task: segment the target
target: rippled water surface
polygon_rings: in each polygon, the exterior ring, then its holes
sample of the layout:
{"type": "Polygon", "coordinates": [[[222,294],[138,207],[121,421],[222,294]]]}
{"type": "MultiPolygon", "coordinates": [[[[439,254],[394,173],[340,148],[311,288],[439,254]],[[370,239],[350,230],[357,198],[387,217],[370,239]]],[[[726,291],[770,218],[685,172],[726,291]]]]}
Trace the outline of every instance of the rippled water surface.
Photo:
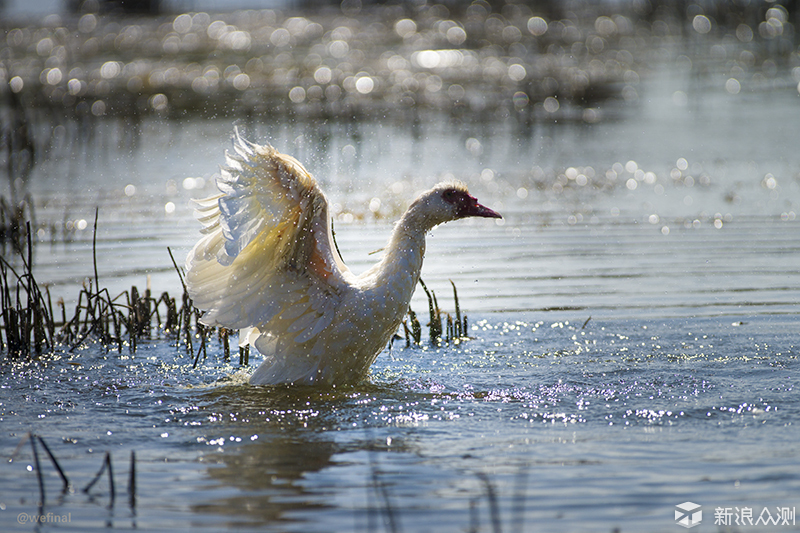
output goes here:
{"type": "MultiPolygon", "coordinates": [[[[246,386],[247,369],[223,362],[217,342],[199,367],[173,340],[156,339],[122,355],[92,342],[49,359],[0,366],[0,448],[8,458],[28,430],[44,437],[74,486],[59,495],[60,480],[40,448],[47,494],[43,512],[69,516],[68,523],[46,522],[40,530],[145,529],[149,530],[374,531],[676,531],[674,505],[689,501],[703,505],[702,531],[714,530],[715,509],[751,508],[754,518],[797,506],[800,489],[798,346],[800,158],[797,89],[728,94],[713,80],[700,89],[688,72],[670,62],[641,80],[637,102],[598,124],[537,123],[521,132],[518,123],[453,123],[437,118],[413,126],[397,122],[242,124],[251,137],[298,156],[320,180],[335,208],[338,245],[352,270],[361,271],[376,259],[369,253],[382,247],[394,220],[416,192],[449,175],[465,181],[477,197],[506,216],[501,222],[470,219],[433,230],[422,276],[445,310],[453,311],[449,279],[456,284],[471,338],[458,344],[407,348],[402,340],[378,357],[369,384],[331,391],[246,386]],[[117,487],[113,506],[105,476],[86,494],[80,491],[101,467],[105,453],[111,453],[117,487]],[[136,453],[136,503],[131,506],[126,486],[131,452],[136,453]]],[[[213,176],[234,124],[223,120],[145,121],[137,150],[117,150],[112,143],[121,133],[114,121],[100,124],[110,145],[84,159],[65,155],[38,166],[30,182],[39,220],[69,221],[74,232],[53,242],[44,228],[35,251],[36,276],[69,302],[92,272],[92,231],[95,206],[99,207],[98,276],[114,295],[134,285],[179,295],[181,289],[166,247],[181,261],[199,234],[187,199],[213,193],[213,176]]],[[[34,529],[25,518],[36,514],[39,490],[29,445],[0,468],[0,517],[3,532],[34,529]]],[[[428,304],[418,293],[411,306],[423,317],[428,304]]],[[[762,522],[741,531],[774,530],[762,522]]]]}
{"type": "MultiPolygon", "coordinates": [[[[11,450],[27,429],[45,436],[77,490],[58,496],[59,482],[53,469],[45,466],[50,512],[71,515],[70,528],[126,528],[247,527],[294,531],[381,531],[391,522],[398,531],[488,530],[493,509],[510,530],[532,529],[545,531],[672,530],[672,506],[687,500],[710,506],[794,506],[799,483],[795,423],[799,411],[795,388],[797,351],[790,334],[797,321],[788,315],[756,315],[573,321],[546,313],[488,313],[472,323],[473,340],[449,348],[396,348],[378,359],[370,385],[328,392],[247,387],[234,366],[210,362],[194,371],[189,358],[162,342],[140,348],[135,356],[103,355],[93,346],[50,362],[6,368],[3,377],[4,449],[11,450]],[[87,496],[79,491],[99,468],[105,451],[113,453],[118,494],[124,490],[130,451],[137,453],[137,499],[134,511],[120,495],[111,510],[105,477],[87,496]]],[[[19,512],[34,513],[38,492],[27,448],[2,469],[5,513],[10,523],[19,512]]]]}

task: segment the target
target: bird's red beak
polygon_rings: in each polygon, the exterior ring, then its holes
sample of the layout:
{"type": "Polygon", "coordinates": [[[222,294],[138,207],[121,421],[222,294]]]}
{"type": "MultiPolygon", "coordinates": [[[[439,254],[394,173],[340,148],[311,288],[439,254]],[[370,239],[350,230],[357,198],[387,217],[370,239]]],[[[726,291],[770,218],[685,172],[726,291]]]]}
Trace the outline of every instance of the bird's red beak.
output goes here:
{"type": "Polygon", "coordinates": [[[460,207],[459,214],[460,217],[473,217],[496,218],[503,218],[500,214],[489,208],[477,202],[477,200],[473,197],[469,196],[469,201],[462,203],[460,207]]]}

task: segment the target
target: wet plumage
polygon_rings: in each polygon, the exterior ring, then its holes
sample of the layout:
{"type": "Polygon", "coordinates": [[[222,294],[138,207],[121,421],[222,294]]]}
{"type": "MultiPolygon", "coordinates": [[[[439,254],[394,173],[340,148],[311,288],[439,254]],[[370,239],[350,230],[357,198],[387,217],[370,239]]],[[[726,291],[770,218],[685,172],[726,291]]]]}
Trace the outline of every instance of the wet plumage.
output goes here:
{"type": "Polygon", "coordinates": [[[341,385],[360,381],[400,325],[420,276],[427,232],[437,224],[469,216],[496,217],[501,216],[476,202],[462,183],[441,183],[418,197],[395,226],[381,262],[357,277],[345,266],[333,242],[327,200],[310,174],[299,162],[267,145],[261,146],[245,141],[236,133],[233,153],[226,153],[226,162],[217,181],[220,194],[196,202],[197,217],[203,224],[203,236],[186,258],[187,286],[195,306],[204,311],[202,323],[239,330],[241,344],[249,342],[266,358],[249,380],[254,384],[309,384],[341,385]]]}

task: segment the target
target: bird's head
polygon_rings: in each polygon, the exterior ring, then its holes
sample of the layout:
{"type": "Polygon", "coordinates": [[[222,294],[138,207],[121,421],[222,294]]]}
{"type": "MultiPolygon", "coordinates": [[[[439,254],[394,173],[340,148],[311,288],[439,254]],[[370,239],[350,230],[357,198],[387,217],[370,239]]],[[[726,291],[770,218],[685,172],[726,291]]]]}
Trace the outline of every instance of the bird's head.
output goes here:
{"type": "Polygon", "coordinates": [[[445,182],[437,185],[432,189],[424,193],[412,204],[412,208],[420,214],[426,221],[429,227],[453,220],[469,217],[502,218],[500,214],[487,207],[480,204],[475,197],[471,196],[463,183],[457,182],[445,182]]]}

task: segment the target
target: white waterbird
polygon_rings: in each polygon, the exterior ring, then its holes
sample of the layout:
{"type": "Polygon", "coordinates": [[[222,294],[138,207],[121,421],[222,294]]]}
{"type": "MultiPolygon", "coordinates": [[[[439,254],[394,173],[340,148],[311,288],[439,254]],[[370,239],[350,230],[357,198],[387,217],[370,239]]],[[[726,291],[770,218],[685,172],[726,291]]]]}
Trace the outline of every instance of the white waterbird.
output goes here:
{"type": "Polygon", "coordinates": [[[498,213],[478,203],[462,183],[440,183],[419,196],[396,224],[381,261],[360,275],[354,275],[343,262],[333,241],[327,200],[314,179],[298,161],[267,145],[261,146],[245,141],[237,131],[234,137],[234,153],[226,152],[226,163],[216,181],[220,194],[195,202],[197,218],[204,224],[203,236],[188,255],[186,262],[188,292],[197,308],[205,311],[200,322],[239,331],[240,344],[250,343],[266,358],[249,379],[252,384],[346,385],[363,380],[378,354],[385,348],[407,312],[422,269],[426,233],[438,224],[466,217],[502,218],[498,213]]]}

